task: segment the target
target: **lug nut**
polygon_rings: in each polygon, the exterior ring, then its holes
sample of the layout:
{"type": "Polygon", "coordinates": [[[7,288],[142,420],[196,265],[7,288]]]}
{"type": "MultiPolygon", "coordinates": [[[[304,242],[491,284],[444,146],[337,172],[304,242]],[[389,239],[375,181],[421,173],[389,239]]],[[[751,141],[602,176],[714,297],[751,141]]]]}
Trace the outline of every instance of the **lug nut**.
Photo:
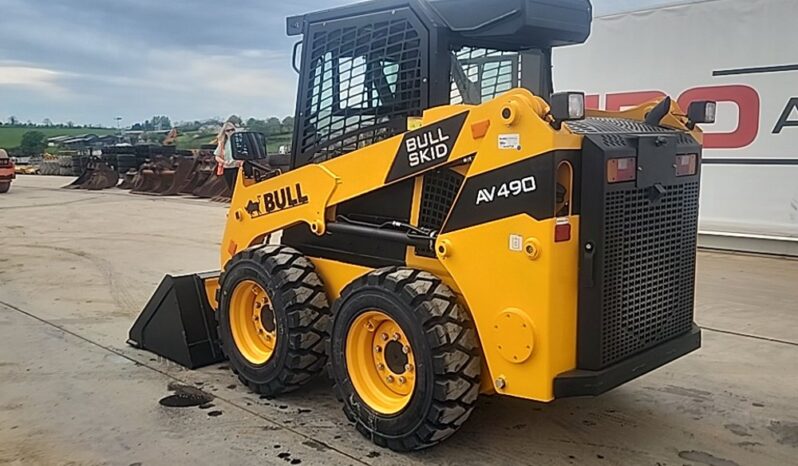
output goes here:
{"type": "Polygon", "coordinates": [[[501,378],[496,379],[495,383],[496,387],[500,389],[504,389],[506,386],[506,381],[503,377],[499,377],[501,378]]]}
{"type": "Polygon", "coordinates": [[[380,363],[379,363],[377,367],[380,371],[384,370],[385,368],[384,364],[380,363]]]}
{"type": "Polygon", "coordinates": [[[381,337],[383,341],[387,341],[389,338],[387,334],[388,333],[383,333],[382,332],[381,337]]]}
{"type": "Polygon", "coordinates": [[[400,376],[398,379],[398,381],[400,384],[404,384],[406,382],[406,378],[404,376],[400,376]]]}
{"type": "Polygon", "coordinates": [[[401,337],[399,333],[397,332],[393,334],[393,340],[398,341],[402,338],[401,337]]]}
{"type": "Polygon", "coordinates": [[[409,354],[410,350],[409,346],[406,345],[402,347],[402,350],[403,354],[409,354]]]}
{"type": "Polygon", "coordinates": [[[414,370],[414,366],[411,364],[406,364],[405,366],[405,370],[408,372],[412,372],[414,370]]]}
{"type": "Polygon", "coordinates": [[[376,346],[375,348],[375,352],[377,353],[381,353],[382,351],[382,347],[380,346],[376,346]]]}
{"type": "Polygon", "coordinates": [[[392,375],[388,375],[386,378],[386,382],[391,383],[395,382],[394,381],[394,377],[392,375]]]}

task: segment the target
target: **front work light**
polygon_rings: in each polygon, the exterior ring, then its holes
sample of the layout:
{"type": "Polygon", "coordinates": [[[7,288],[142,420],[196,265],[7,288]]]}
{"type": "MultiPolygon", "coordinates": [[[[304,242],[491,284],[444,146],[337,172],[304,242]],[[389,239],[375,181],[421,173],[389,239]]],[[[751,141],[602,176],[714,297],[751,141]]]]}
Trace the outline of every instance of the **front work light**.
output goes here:
{"type": "Polygon", "coordinates": [[[562,122],[569,121],[581,120],[585,118],[585,94],[582,92],[561,92],[552,94],[550,105],[551,108],[550,113],[554,121],[554,125],[555,129],[559,129],[562,122]]]}
{"type": "Polygon", "coordinates": [[[716,122],[717,103],[713,101],[696,101],[691,103],[688,108],[688,118],[689,122],[688,125],[690,129],[694,128],[696,124],[711,124],[716,122]]]}

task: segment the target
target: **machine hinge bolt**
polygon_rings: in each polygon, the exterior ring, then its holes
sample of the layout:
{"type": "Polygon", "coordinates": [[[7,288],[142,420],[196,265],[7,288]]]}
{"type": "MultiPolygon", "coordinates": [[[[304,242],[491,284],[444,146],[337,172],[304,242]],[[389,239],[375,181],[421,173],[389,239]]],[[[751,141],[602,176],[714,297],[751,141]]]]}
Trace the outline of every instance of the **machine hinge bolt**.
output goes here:
{"type": "Polygon", "coordinates": [[[404,384],[406,382],[406,378],[404,376],[400,376],[398,379],[398,381],[400,384],[404,384]]]}
{"type": "Polygon", "coordinates": [[[381,338],[383,341],[387,341],[389,338],[388,334],[387,333],[383,333],[381,334],[381,338]]]}
{"type": "Polygon", "coordinates": [[[385,369],[385,365],[381,363],[380,362],[377,366],[378,370],[382,371],[383,370],[385,369]]]}
{"type": "Polygon", "coordinates": [[[405,370],[408,372],[412,372],[414,370],[414,366],[411,364],[406,364],[405,366],[405,370]]]}
{"type": "Polygon", "coordinates": [[[386,382],[389,383],[393,383],[394,381],[394,377],[392,375],[388,375],[386,378],[386,382]]]}
{"type": "Polygon", "coordinates": [[[409,354],[410,350],[409,346],[405,345],[402,348],[403,355],[404,354],[409,354]]]}
{"type": "Polygon", "coordinates": [[[506,381],[503,377],[499,377],[501,378],[496,379],[495,384],[498,389],[504,389],[506,386],[506,381]]]}
{"type": "Polygon", "coordinates": [[[378,346],[375,347],[375,352],[377,353],[381,353],[382,351],[382,347],[378,345],[378,346]]]}
{"type": "Polygon", "coordinates": [[[393,340],[398,341],[402,338],[401,337],[399,333],[397,332],[393,334],[393,340]]]}

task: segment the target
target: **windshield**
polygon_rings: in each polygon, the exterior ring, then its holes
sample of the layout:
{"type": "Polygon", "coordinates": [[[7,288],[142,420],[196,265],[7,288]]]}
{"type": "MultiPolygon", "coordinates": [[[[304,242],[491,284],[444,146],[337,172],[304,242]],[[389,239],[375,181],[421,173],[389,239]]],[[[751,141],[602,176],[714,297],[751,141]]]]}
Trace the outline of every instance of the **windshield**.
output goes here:
{"type": "Polygon", "coordinates": [[[546,53],[540,50],[506,51],[472,47],[464,47],[451,53],[451,77],[450,104],[480,104],[492,99],[513,88],[524,87],[536,94],[548,99],[550,92],[549,78],[550,68],[546,66],[548,62],[546,53]]]}

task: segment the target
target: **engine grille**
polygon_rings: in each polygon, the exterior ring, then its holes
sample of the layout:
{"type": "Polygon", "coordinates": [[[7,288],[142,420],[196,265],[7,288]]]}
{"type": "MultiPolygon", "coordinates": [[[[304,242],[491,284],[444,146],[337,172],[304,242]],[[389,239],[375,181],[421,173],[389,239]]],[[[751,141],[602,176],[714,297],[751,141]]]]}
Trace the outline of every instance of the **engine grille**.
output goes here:
{"type": "MultiPolygon", "coordinates": [[[[419,227],[439,231],[443,225],[462,184],[465,177],[454,171],[449,169],[444,169],[431,172],[424,175],[418,225],[419,227]]],[[[428,248],[416,247],[416,255],[435,257],[434,252],[428,248]]]]}
{"type": "Polygon", "coordinates": [[[605,193],[605,254],[602,273],[604,277],[602,310],[601,351],[601,365],[611,364],[690,330],[693,318],[695,252],[699,190],[697,182],[668,186],[664,195],[655,202],[649,200],[649,190],[633,188],[605,193]]]}

